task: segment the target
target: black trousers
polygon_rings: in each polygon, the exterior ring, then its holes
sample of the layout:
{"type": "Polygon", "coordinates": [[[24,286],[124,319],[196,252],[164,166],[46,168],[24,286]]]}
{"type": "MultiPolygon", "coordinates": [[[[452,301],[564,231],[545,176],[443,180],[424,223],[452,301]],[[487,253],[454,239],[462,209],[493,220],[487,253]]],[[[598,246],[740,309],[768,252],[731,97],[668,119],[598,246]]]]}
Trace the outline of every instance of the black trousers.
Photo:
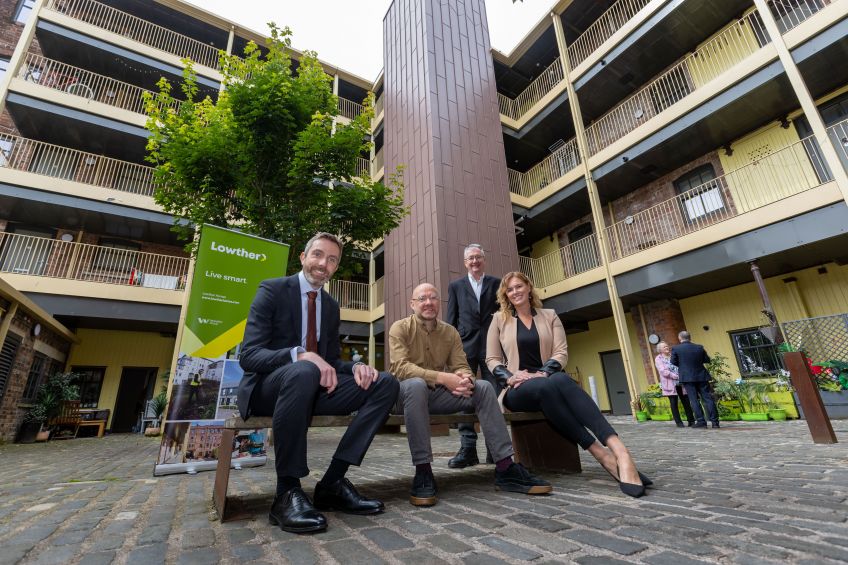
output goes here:
{"type": "Polygon", "coordinates": [[[695,418],[693,414],[691,406],[687,398],[684,398],[682,386],[678,384],[675,388],[677,394],[667,396],[670,406],[674,421],[678,424],[682,424],[682,421],[678,405],[678,399],[683,406],[687,421],[687,422],[691,424],[695,422],[695,418]]]}
{"type": "MultiPolygon", "coordinates": [[[[496,395],[500,394],[501,389],[498,385],[493,375],[486,365],[484,358],[467,358],[469,366],[473,374],[477,374],[479,368],[481,377],[490,383],[494,388],[496,395]]],[[[477,436],[474,423],[459,423],[457,427],[461,442],[462,447],[476,448],[477,436]]]]}
{"type": "Polygon", "coordinates": [[[587,450],[596,440],[605,445],[609,437],[617,434],[588,394],[566,373],[558,372],[547,378],[537,378],[526,381],[517,388],[509,389],[504,398],[504,406],[513,411],[542,411],[550,424],[560,434],[587,450]]]}
{"type": "Polygon", "coordinates": [[[717,409],[710,388],[710,383],[706,381],[701,382],[691,382],[681,383],[686,390],[688,398],[696,420],[700,424],[705,424],[705,416],[701,406],[702,401],[703,407],[706,411],[706,417],[714,424],[719,424],[719,419],[717,409]]]}
{"type": "Polygon", "coordinates": [[[348,415],[357,410],[356,415],[343,436],[333,457],[353,465],[360,465],[378,429],[384,424],[397,397],[399,389],[399,382],[389,373],[380,373],[379,377],[366,391],[357,385],[352,374],[338,374],[338,386],[331,395],[320,384],[320,373],[316,365],[307,361],[299,361],[280,368],[267,375],[254,391],[251,401],[252,414],[259,416],[272,416],[275,447],[275,466],[278,477],[304,477],[310,472],[307,463],[307,432],[312,415],[348,415]]]}

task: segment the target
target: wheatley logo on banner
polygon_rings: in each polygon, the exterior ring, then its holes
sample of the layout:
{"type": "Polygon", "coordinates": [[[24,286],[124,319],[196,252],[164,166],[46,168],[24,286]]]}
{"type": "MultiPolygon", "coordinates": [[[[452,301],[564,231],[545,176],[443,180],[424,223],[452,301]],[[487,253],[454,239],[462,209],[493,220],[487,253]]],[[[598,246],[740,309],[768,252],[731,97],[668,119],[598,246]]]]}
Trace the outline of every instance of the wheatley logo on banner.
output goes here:
{"type": "Polygon", "coordinates": [[[262,262],[266,261],[267,257],[264,253],[255,253],[243,248],[234,248],[221,244],[217,244],[214,240],[211,243],[211,249],[214,251],[240,257],[244,257],[262,262]]]}

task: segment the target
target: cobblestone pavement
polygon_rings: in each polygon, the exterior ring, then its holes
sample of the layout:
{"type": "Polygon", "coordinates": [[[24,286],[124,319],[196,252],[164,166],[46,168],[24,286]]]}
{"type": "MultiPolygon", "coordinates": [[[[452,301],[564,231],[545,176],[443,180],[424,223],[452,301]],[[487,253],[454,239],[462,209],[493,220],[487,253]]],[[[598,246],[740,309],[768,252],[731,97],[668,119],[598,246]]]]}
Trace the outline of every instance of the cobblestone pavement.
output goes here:
{"type": "MultiPolygon", "coordinates": [[[[459,443],[456,435],[433,439],[441,502],[431,509],[416,509],[406,502],[412,473],[405,436],[378,435],[362,468],[354,468],[349,475],[365,494],[382,498],[388,512],[368,518],[329,513],[329,531],[311,537],[288,534],[268,525],[266,514],[273,493],[273,465],[232,472],[230,493],[243,497],[252,513],[249,519],[219,524],[211,512],[212,473],[151,477],[157,441],[131,434],[41,444],[0,446],[0,563],[153,563],[186,564],[257,562],[328,563],[495,563],[525,561],[543,562],[684,564],[691,563],[848,563],[848,421],[833,422],[843,443],[829,446],[812,445],[805,423],[726,423],[721,430],[679,429],[666,422],[634,423],[627,418],[611,419],[655,486],[644,499],[626,498],[598,465],[582,454],[583,474],[542,474],[556,485],[554,495],[533,498],[493,490],[491,464],[458,471],[447,469],[447,460],[459,443]]],[[[303,482],[308,492],[325,467],[340,435],[339,429],[317,429],[310,432],[312,475],[303,482]]]]}

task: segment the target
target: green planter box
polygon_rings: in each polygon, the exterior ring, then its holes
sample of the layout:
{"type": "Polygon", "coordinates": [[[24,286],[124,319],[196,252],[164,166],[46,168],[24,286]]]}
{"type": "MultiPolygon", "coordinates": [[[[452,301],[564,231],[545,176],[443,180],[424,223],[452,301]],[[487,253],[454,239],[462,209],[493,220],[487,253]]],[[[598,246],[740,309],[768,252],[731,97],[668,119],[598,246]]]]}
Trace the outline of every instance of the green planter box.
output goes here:
{"type": "Polygon", "coordinates": [[[744,413],[740,414],[742,421],[768,421],[769,417],[768,413],[764,412],[760,413],[744,413]]]}
{"type": "Polygon", "coordinates": [[[668,413],[657,413],[655,414],[650,414],[650,418],[651,420],[660,421],[669,421],[673,419],[672,414],[668,413]]]}
{"type": "Polygon", "coordinates": [[[776,403],[779,407],[781,409],[785,410],[787,418],[798,419],[800,415],[792,392],[769,392],[768,395],[772,402],[776,403]]]}
{"type": "MultiPolygon", "coordinates": [[[[848,419],[848,391],[840,391],[836,392],[830,391],[819,391],[826,411],[830,419],[848,419]]],[[[800,417],[803,417],[803,412],[801,412],[800,417]]]]}

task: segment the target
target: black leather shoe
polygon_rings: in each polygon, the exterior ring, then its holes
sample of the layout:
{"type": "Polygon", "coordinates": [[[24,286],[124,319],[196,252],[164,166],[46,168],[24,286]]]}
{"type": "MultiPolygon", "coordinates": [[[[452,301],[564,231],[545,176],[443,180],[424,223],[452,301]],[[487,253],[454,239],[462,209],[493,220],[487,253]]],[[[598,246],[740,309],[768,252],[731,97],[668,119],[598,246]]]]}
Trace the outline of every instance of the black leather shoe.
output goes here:
{"type": "Polygon", "coordinates": [[[347,478],[343,478],[329,485],[319,481],[316,485],[313,498],[315,507],[321,510],[337,510],[348,514],[363,515],[377,514],[384,511],[384,504],[380,501],[363,497],[347,478]]]}
{"type": "Polygon", "coordinates": [[[479,464],[478,456],[476,451],[476,447],[461,447],[455,456],[449,460],[448,464],[449,468],[459,469],[479,464]]]}
{"type": "Polygon", "coordinates": [[[495,484],[497,489],[506,491],[523,493],[528,494],[546,494],[552,492],[552,486],[548,482],[533,475],[519,463],[512,463],[507,470],[501,472],[495,471],[495,484]]]}
{"type": "Polygon", "coordinates": [[[695,422],[693,421],[688,421],[687,423],[687,427],[693,427],[695,424],[695,422]]]}
{"type": "Polygon", "coordinates": [[[416,473],[410,493],[410,503],[415,506],[422,506],[426,507],[435,505],[437,501],[437,488],[435,479],[432,473],[416,473]]]}
{"type": "Polygon", "coordinates": [[[711,424],[711,428],[715,429],[720,428],[720,424],[717,422],[715,422],[711,424]]]}
{"type": "Polygon", "coordinates": [[[270,523],[278,526],[285,531],[295,533],[313,533],[326,530],[327,526],[326,518],[315,509],[302,488],[297,487],[287,491],[284,495],[275,497],[269,516],[270,523]]]}
{"type": "Polygon", "coordinates": [[[700,423],[696,423],[691,426],[693,428],[707,428],[707,426],[706,422],[702,422],[700,423]]]}
{"type": "Polygon", "coordinates": [[[676,422],[676,426],[681,428],[685,426],[684,425],[682,422],[676,422]]]}

